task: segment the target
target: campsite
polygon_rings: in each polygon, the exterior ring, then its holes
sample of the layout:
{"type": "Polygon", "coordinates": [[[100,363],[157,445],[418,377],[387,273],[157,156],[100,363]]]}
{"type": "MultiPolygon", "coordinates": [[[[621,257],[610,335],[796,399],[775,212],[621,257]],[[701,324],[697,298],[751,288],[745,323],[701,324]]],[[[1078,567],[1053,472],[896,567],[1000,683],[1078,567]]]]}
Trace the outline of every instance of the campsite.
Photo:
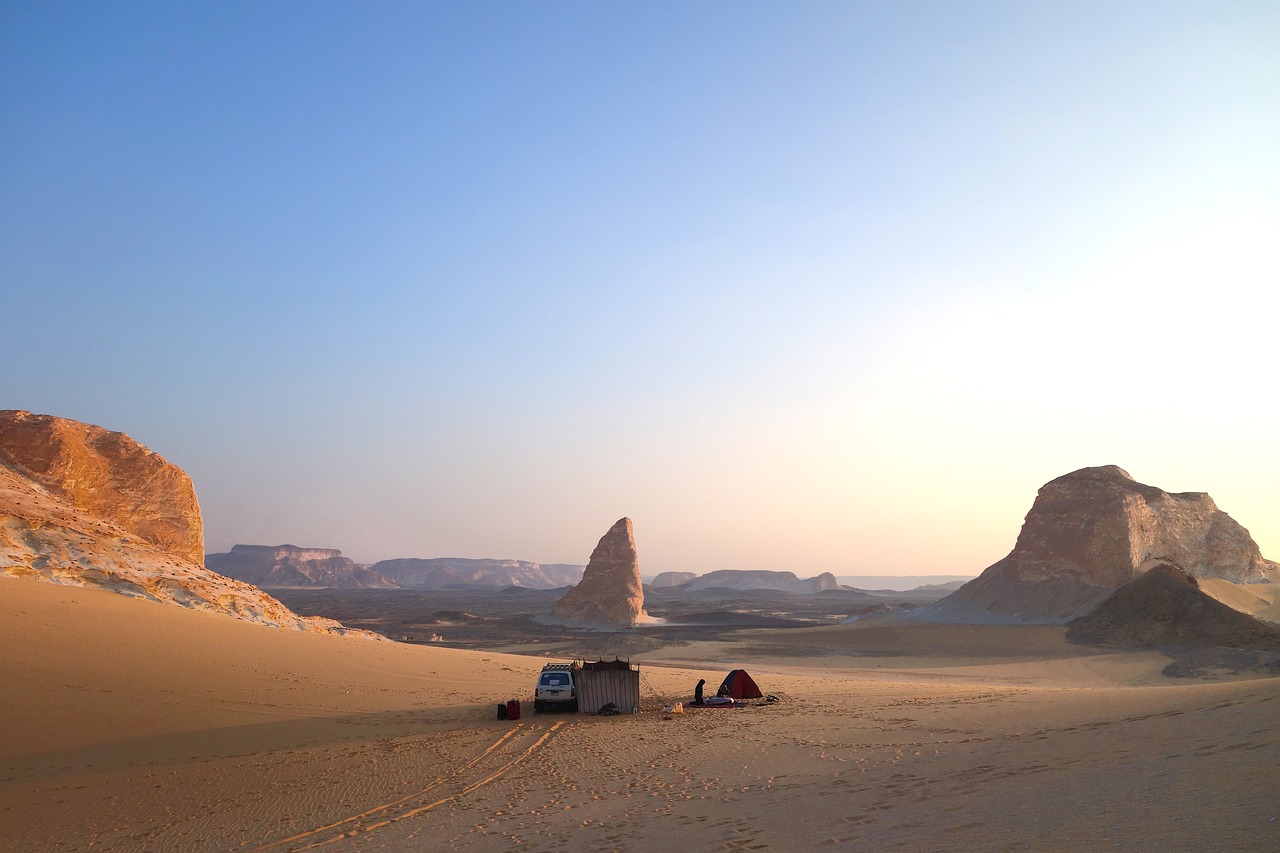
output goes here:
{"type": "MultiPolygon", "coordinates": [[[[535,713],[564,711],[592,716],[616,716],[624,713],[639,714],[642,705],[641,688],[642,682],[650,694],[658,696],[657,691],[643,677],[637,664],[616,658],[612,660],[577,661],[567,664],[544,664],[537,683],[533,708],[535,713]],[[543,697],[563,693],[571,701],[554,703],[543,697]]],[[[692,699],[678,700],[661,708],[663,713],[683,713],[685,706],[691,709],[743,707],[745,701],[766,698],[746,670],[736,669],[727,674],[712,696],[703,697],[705,679],[700,679],[694,689],[692,699]]],[[[497,716],[499,720],[520,719],[521,705],[517,698],[498,704],[497,716]]],[[[767,702],[778,702],[778,697],[770,695],[767,702]]]]}
{"type": "Polygon", "coordinates": [[[0,772],[7,796],[0,806],[9,849],[180,850],[648,850],[692,845],[706,849],[851,850],[1150,850],[1275,850],[1280,824],[1274,801],[1276,679],[1173,680],[1161,674],[1169,659],[1160,652],[1108,651],[1067,645],[1061,627],[912,626],[909,630],[845,625],[735,633],[726,639],[683,640],[633,657],[646,684],[639,714],[525,713],[514,722],[495,720],[495,702],[528,695],[547,656],[468,651],[281,631],[92,590],[10,581],[0,617],[3,676],[39,687],[11,698],[0,772]],[[732,669],[744,669],[774,701],[664,715],[662,707],[689,700],[699,679],[710,696],[732,669]]]}
{"type": "Polygon", "coordinates": [[[5,340],[0,396],[0,853],[734,853],[1220,853],[1280,853],[1280,403],[1274,298],[1280,264],[1280,0],[621,2],[3,0],[0,10],[0,269],[5,340]]]}

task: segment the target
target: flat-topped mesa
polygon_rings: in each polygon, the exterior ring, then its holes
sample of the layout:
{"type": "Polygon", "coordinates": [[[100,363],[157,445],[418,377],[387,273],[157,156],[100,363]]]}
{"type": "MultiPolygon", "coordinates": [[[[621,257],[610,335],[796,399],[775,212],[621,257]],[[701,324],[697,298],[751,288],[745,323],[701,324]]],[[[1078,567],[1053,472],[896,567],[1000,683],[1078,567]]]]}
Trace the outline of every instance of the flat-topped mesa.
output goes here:
{"type": "Polygon", "coordinates": [[[632,627],[647,617],[643,605],[643,591],[631,519],[624,517],[615,523],[599,541],[592,554],[581,581],[556,602],[554,613],[556,618],[568,624],[587,627],[632,627]]]}
{"type": "Polygon", "coordinates": [[[378,573],[343,556],[339,549],[303,548],[291,545],[269,546],[236,544],[228,553],[210,554],[205,557],[206,567],[223,575],[250,583],[260,588],[328,588],[332,589],[397,588],[396,584],[378,573]]]}
{"type": "Polygon", "coordinates": [[[269,554],[274,557],[283,556],[301,560],[324,560],[342,557],[342,551],[337,549],[295,546],[291,544],[285,544],[276,546],[260,545],[237,544],[232,546],[230,554],[269,554]]]}
{"type": "Polygon", "coordinates": [[[913,617],[930,621],[1059,624],[1088,612],[1116,589],[1156,565],[1165,561],[1183,567],[1194,577],[1223,579],[1237,583],[1266,582],[1271,567],[1246,529],[1219,509],[1205,493],[1170,493],[1135,481],[1125,470],[1113,465],[1080,469],[1050,481],[1040,489],[1011,553],[952,595],[920,611],[913,617]]]}
{"type": "Polygon", "coordinates": [[[187,473],[124,434],[72,420],[18,410],[4,410],[0,412],[0,462],[87,513],[110,522],[184,560],[200,564],[204,558],[202,520],[194,488],[187,473]]]}

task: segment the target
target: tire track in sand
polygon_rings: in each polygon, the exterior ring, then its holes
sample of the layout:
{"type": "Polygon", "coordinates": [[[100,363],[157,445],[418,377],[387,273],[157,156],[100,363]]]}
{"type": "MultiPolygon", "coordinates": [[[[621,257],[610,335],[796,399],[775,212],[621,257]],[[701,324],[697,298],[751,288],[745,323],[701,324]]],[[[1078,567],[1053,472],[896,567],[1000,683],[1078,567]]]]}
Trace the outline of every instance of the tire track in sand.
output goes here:
{"type": "Polygon", "coordinates": [[[521,723],[508,730],[484,750],[466,763],[444,775],[437,777],[418,790],[390,802],[379,805],[357,814],[254,848],[254,853],[284,848],[291,850],[307,850],[379,829],[430,810],[464,796],[501,778],[536,753],[565,723],[561,719],[544,731],[521,723]],[[447,786],[448,793],[436,790],[447,786]]]}

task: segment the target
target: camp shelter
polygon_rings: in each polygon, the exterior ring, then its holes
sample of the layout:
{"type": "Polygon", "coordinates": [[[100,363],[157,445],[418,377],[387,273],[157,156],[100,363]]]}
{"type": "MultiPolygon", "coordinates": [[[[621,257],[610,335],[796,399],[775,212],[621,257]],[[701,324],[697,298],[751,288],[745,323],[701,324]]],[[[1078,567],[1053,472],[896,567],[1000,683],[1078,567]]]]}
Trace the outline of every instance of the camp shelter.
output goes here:
{"type": "Polygon", "coordinates": [[[762,698],[762,693],[752,678],[745,670],[735,669],[728,674],[717,691],[717,695],[729,696],[736,700],[762,698]]]}
{"type": "Polygon", "coordinates": [[[603,706],[613,703],[623,713],[638,711],[640,703],[640,679],[639,668],[628,661],[617,659],[611,661],[581,662],[575,669],[574,675],[576,684],[579,711],[586,713],[598,713],[603,706]]]}

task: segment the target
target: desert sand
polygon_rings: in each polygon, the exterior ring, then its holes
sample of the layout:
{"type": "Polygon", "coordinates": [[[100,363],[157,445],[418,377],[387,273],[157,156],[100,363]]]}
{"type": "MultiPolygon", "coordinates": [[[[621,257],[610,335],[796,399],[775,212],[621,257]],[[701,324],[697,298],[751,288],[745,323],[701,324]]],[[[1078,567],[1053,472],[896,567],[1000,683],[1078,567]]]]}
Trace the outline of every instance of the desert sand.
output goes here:
{"type": "Polygon", "coordinates": [[[527,713],[518,723],[494,719],[497,701],[529,695],[540,658],[409,645],[278,629],[105,592],[0,577],[0,820],[5,850],[743,850],[1279,850],[1280,679],[1197,681],[1162,676],[1167,658],[1156,652],[1109,652],[1068,645],[1062,627],[858,626],[758,632],[749,642],[700,642],[659,649],[640,658],[646,701],[642,714],[617,717],[527,713]],[[699,677],[713,688],[728,669],[742,666],[779,702],[755,707],[663,714],[661,706],[688,695],[699,677]]]}

